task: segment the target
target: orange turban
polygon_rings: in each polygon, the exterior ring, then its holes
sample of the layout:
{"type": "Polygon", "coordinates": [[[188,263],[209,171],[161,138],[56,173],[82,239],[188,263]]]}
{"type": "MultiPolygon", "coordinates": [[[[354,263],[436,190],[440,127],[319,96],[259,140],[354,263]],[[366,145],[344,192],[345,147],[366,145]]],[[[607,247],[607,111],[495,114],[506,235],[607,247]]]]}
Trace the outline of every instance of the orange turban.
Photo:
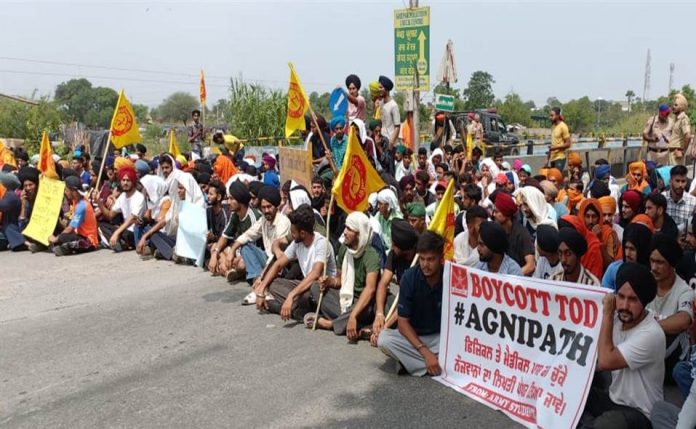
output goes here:
{"type": "Polygon", "coordinates": [[[650,217],[644,214],[637,214],[631,221],[631,223],[641,224],[645,226],[653,233],[655,232],[655,227],[650,217]]]}
{"type": "Polygon", "coordinates": [[[551,180],[553,178],[556,182],[556,186],[559,187],[563,182],[563,176],[561,171],[556,168],[548,168],[546,172],[547,179],[551,180]]]}
{"type": "Polygon", "coordinates": [[[612,212],[610,213],[615,213],[617,208],[617,204],[616,201],[613,197],[609,196],[605,196],[598,199],[601,206],[603,210],[607,209],[605,210],[612,212]]]}
{"type": "Polygon", "coordinates": [[[227,156],[223,155],[219,155],[216,159],[214,164],[213,169],[215,173],[220,179],[222,183],[226,183],[229,179],[229,178],[238,173],[238,170],[234,164],[227,156]]]}
{"type": "Polygon", "coordinates": [[[576,152],[570,152],[568,155],[568,166],[582,166],[582,160],[580,154],[576,152]]]}
{"type": "Polygon", "coordinates": [[[628,173],[626,176],[626,180],[628,184],[628,189],[635,190],[642,193],[644,189],[649,186],[647,179],[648,174],[646,166],[643,161],[636,161],[629,164],[628,173]],[[632,173],[637,170],[642,173],[642,180],[639,184],[632,175],[632,173]]]}
{"type": "Polygon", "coordinates": [[[135,170],[135,165],[132,160],[129,159],[124,157],[116,157],[114,161],[114,169],[117,171],[125,167],[129,167],[135,170]]]}

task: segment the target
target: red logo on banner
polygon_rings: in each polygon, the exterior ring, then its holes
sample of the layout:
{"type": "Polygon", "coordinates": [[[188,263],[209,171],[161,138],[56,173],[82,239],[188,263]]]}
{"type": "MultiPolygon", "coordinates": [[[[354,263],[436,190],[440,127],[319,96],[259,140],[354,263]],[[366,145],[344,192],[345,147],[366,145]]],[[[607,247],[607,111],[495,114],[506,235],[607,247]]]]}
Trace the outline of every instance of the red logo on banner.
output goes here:
{"type": "Polygon", "coordinates": [[[451,283],[450,288],[451,294],[456,295],[462,297],[468,297],[468,283],[467,272],[466,268],[454,265],[451,265],[451,283]]]}

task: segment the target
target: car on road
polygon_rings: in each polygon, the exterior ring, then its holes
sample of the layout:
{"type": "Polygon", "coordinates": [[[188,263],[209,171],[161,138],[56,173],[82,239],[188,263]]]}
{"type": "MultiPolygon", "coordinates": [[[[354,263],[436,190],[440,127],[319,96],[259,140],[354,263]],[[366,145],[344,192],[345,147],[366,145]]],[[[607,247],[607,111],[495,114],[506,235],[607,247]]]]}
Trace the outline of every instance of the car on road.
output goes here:
{"type": "Polygon", "coordinates": [[[484,143],[488,146],[485,156],[491,156],[496,148],[501,148],[504,155],[516,156],[520,154],[519,142],[519,138],[515,135],[509,132],[505,123],[501,116],[497,113],[496,109],[479,109],[471,111],[452,112],[451,117],[457,130],[458,137],[462,137],[462,132],[470,122],[468,118],[469,113],[479,114],[484,133],[484,143]]]}

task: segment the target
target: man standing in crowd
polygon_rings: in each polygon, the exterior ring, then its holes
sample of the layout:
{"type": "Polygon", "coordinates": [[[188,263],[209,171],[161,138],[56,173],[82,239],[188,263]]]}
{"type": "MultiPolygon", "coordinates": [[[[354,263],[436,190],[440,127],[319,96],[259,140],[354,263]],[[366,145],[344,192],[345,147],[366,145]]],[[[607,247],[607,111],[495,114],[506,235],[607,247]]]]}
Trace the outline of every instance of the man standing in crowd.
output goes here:
{"type": "Polygon", "coordinates": [[[382,330],[377,340],[378,346],[386,355],[392,357],[397,362],[397,371],[402,368],[411,375],[420,376],[427,374],[434,376],[440,375],[441,371],[437,355],[439,348],[442,302],[444,239],[435,233],[427,231],[418,239],[417,250],[419,257],[418,265],[406,271],[401,281],[398,305],[398,330],[386,329],[382,330]]]}
{"type": "MultiPolygon", "coordinates": [[[[671,138],[669,142],[670,156],[670,165],[683,165],[685,160],[685,156],[691,140],[690,119],[685,112],[688,107],[688,103],[686,97],[682,94],[676,94],[673,101],[672,110],[676,117],[673,127],[671,138]]],[[[692,146],[691,151],[692,156],[696,155],[696,151],[692,146]]]]}
{"type": "Polygon", "coordinates": [[[389,150],[393,151],[396,145],[401,125],[400,113],[398,105],[394,99],[390,96],[390,92],[393,88],[394,84],[390,79],[384,76],[379,76],[378,81],[380,85],[380,94],[383,101],[381,109],[381,118],[382,126],[381,130],[383,137],[387,140],[389,150]]]}
{"type": "Polygon", "coordinates": [[[670,151],[668,147],[671,137],[674,121],[670,115],[671,113],[670,107],[666,104],[660,104],[658,108],[658,114],[649,118],[645,125],[642,136],[645,145],[647,149],[647,159],[655,162],[660,165],[669,165],[670,161],[670,151]]]}
{"type": "Polygon", "coordinates": [[[551,130],[552,136],[551,146],[549,150],[549,162],[551,168],[556,168],[561,171],[565,169],[568,151],[571,147],[572,142],[570,133],[568,128],[561,113],[561,109],[557,107],[553,107],[551,110],[550,117],[552,124],[551,130]]]}
{"type": "Polygon", "coordinates": [[[477,250],[479,255],[479,261],[474,268],[487,272],[522,276],[523,274],[517,262],[506,254],[508,247],[508,238],[506,233],[502,226],[496,222],[487,221],[480,224],[479,237],[477,250]]]}
{"type": "Polygon", "coordinates": [[[534,272],[535,266],[535,254],[533,241],[529,233],[521,223],[517,220],[516,215],[518,209],[516,203],[510,195],[503,192],[497,192],[495,199],[495,208],[493,211],[493,217],[497,223],[501,225],[506,234],[509,245],[507,249],[507,254],[516,261],[521,268],[523,275],[530,276],[534,272]]]}
{"type": "Polygon", "coordinates": [[[188,128],[188,141],[191,147],[192,154],[196,154],[196,159],[202,157],[202,148],[203,142],[205,138],[205,131],[203,126],[200,121],[201,111],[197,109],[192,111],[192,124],[188,128]]]}
{"type": "Polygon", "coordinates": [[[556,274],[551,278],[556,281],[562,281],[593,286],[601,286],[600,280],[590,272],[583,267],[580,260],[587,251],[587,244],[584,237],[573,228],[563,227],[559,230],[558,237],[559,244],[558,253],[563,271],[556,274]]]}
{"type": "Polygon", "coordinates": [[[685,228],[693,215],[696,204],[696,197],[686,192],[687,179],[688,169],[683,165],[676,165],[670,169],[670,189],[662,193],[667,200],[667,214],[672,218],[679,228],[685,228]]]}

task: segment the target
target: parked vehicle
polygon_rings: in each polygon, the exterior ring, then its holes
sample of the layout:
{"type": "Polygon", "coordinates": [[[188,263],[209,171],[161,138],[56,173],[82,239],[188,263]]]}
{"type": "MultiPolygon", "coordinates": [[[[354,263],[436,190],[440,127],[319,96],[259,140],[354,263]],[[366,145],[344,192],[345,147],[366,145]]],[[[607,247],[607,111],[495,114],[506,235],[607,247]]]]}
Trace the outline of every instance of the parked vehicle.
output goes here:
{"type": "Polygon", "coordinates": [[[479,114],[484,133],[484,143],[488,146],[492,146],[487,149],[485,156],[491,156],[496,148],[501,148],[504,155],[516,156],[520,154],[519,142],[519,138],[515,135],[509,132],[506,125],[501,116],[497,113],[496,109],[478,109],[473,111],[453,112],[451,116],[457,130],[458,136],[460,139],[469,122],[468,113],[479,114]]]}

